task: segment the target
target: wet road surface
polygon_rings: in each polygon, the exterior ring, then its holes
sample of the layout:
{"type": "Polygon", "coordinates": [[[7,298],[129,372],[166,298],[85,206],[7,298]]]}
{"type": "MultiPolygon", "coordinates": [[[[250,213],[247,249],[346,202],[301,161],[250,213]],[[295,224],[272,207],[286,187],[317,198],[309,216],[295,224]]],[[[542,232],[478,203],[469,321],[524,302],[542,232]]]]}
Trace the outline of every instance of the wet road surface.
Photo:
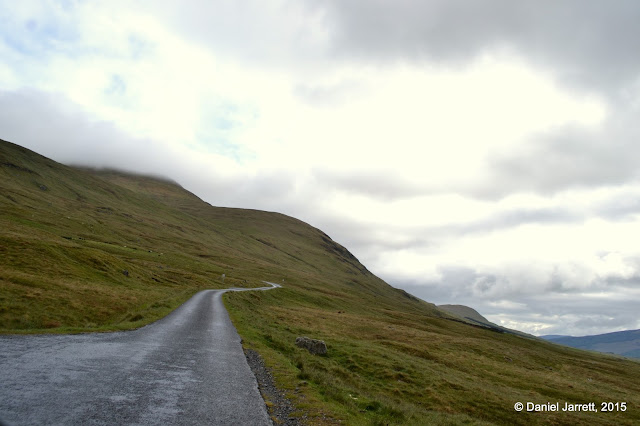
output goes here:
{"type": "Polygon", "coordinates": [[[250,370],[241,347],[240,339],[220,299],[225,291],[247,291],[243,289],[224,290],[206,290],[198,293],[165,318],[135,331],[71,335],[0,336],[0,425],[267,425],[271,424],[254,376],[250,370]]]}

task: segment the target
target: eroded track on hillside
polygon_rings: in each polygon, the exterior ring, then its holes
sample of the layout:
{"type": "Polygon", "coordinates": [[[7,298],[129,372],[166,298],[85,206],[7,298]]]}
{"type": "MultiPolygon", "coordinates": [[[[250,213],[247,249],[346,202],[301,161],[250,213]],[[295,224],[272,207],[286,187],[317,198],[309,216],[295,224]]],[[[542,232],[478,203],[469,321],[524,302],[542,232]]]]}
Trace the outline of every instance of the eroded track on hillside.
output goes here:
{"type": "Polygon", "coordinates": [[[255,379],[245,359],[239,337],[222,302],[222,294],[228,291],[268,290],[280,286],[268,282],[272,286],[255,289],[204,290],[198,293],[165,318],[135,331],[70,335],[0,336],[0,421],[9,425],[136,424],[190,425],[201,424],[227,425],[234,424],[271,425],[255,379]]]}

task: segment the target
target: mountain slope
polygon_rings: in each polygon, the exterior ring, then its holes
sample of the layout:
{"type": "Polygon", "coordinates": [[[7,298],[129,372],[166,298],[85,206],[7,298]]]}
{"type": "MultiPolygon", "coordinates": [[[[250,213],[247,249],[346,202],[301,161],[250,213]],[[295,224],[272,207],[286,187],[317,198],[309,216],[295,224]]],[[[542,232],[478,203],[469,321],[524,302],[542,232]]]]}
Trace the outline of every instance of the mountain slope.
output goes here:
{"type": "MultiPolygon", "coordinates": [[[[173,182],[109,171],[81,170],[64,166],[4,141],[0,147],[0,185],[3,195],[0,199],[4,268],[0,277],[5,285],[4,299],[11,297],[11,302],[0,315],[0,329],[38,329],[62,325],[81,328],[99,325],[128,327],[126,314],[137,309],[131,316],[141,320],[158,318],[152,311],[157,308],[164,314],[167,303],[175,305],[173,297],[184,298],[201,288],[250,285],[260,285],[260,280],[287,277],[287,270],[315,274],[322,270],[345,272],[359,282],[361,291],[404,300],[404,295],[373,276],[345,249],[320,231],[292,218],[280,214],[240,209],[213,208],[173,182]],[[94,306],[81,300],[86,292],[93,292],[94,306]],[[224,285],[219,277],[226,275],[224,285]]],[[[436,313],[434,307],[419,303],[436,313]]]]}
{"type": "Polygon", "coordinates": [[[311,424],[396,424],[471,423],[525,424],[550,422],[557,424],[631,424],[640,420],[637,409],[595,417],[593,413],[516,413],[512,406],[517,401],[542,403],[548,401],[626,401],[629,406],[640,406],[640,363],[469,326],[430,304],[392,287],[373,275],[347,250],[318,229],[286,215],[261,211],[212,207],[173,182],[111,171],[94,171],[64,166],[16,145],[0,141],[0,327],[5,332],[54,332],[123,329],[140,326],[167,313],[199,289],[238,286],[261,286],[263,280],[281,283],[283,288],[266,293],[248,292],[226,295],[225,303],[246,347],[259,351],[277,381],[311,424]],[[327,356],[314,356],[294,345],[295,338],[304,335],[325,340],[329,348],[327,356]]]}
{"type": "Polygon", "coordinates": [[[590,350],[607,353],[612,353],[629,357],[640,358],[640,330],[628,330],[603,334],[578,337],[566,336],[541,336],[545,339],[555,343],[576,348],[590,350]]]}

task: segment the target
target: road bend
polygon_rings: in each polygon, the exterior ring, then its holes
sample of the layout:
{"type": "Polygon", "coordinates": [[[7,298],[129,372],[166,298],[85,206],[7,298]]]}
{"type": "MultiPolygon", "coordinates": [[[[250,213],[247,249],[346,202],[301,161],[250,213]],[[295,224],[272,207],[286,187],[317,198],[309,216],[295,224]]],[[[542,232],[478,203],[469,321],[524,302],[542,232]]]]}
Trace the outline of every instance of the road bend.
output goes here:
{"type": "MultiPolygon", "coordinates": [[[[272,425],[259,391],[256,380],[245,359],[239,337],[222,302],[222,294],[228,291],[246,291],[250,289],[202,290],[163,319],[135,331],[70,335],[0,336],[0,425],[261,425],[272,425]]],[[[267,283],[271,286],[252,290],[274,289],[278,284],[267,283]]]]}

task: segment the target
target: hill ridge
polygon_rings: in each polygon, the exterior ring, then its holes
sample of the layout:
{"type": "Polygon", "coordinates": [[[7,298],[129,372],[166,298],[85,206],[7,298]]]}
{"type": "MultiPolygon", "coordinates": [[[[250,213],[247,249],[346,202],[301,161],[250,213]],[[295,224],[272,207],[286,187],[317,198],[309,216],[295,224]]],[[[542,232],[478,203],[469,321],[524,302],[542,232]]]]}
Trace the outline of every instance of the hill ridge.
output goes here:
{"type": "Polygon", "coordinates": [[[611,353],[634,358],[640,358],[640,329],[634,330],[626,330],[595,335],[579,336],[542,336],[540,337],[555,343],[581,349],[599,351],[597,352],[611,353]]]}

